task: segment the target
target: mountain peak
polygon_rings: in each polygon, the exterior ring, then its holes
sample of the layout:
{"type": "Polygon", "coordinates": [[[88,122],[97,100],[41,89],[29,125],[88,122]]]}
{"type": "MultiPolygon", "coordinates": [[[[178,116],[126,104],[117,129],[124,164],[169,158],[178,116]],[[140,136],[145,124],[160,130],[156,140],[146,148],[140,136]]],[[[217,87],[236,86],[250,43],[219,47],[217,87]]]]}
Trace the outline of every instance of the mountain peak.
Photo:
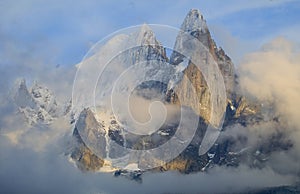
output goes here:
{"type": "Polygon", "coordinates": [[[55,119],[68,114],[69,112],[69,104],[66,104],[66,106],[61,106],[56,100],[54,93],[48,88],[41,85],[35,80],[29,90],[26,84],[26,80],[23,78],[17,80],[14,87],[12,95],[14,102],[18,107],[20,112],[24,115],[26,120],[28,124],[32,125],[38,123],[49,124],[55,119]]]}
{"type": "Polygon", "coordinates": [[[188,32],[199,31],[203,33],[207,33],[208,32],[208,28],[206,24],[206,21],[201,13],[198,9],[191,9],[184,20],[183,24],[182,24],[181,28],[183,31],[188,32]]]}
{"type": "Polygon", "coordinates": [[[134,61],[139,60],[150,59],[155,59],[166,60],[166,55],[164,47],[161,44],[156,38],[155,34],[148,24],[144,24],[140,26],[138,30],[133,33],[129,36],[128,43],[127,45],[140,46],[141,46],[140,51],[137,52],[137,54],[135,50],[132,54],[133,54],[134,61]]]}
{"type": "Polygon", "coordinates": [[[136,39],[138,44],[143,45],[147,45],[149,44],[154,45],[159,44],[157,40],[156,39],[154,32],[152,30],[149,25],[145,24],[143,24],[140,28],[138,32],[137,33],[136,39]]]}
{"type": "Polygon", "coordinates": [[[20,88],[24,87],[27,88],[26,83],[26,82],[25,78],[20,78],[15,81],[15,85],[19,87],[20,88]]]}
{"type": "Polygon", "coordinates": [[[153,33],[153,32],[149,25],[145,23],[142,25],[141,24],[140,30],[141,34],[142,32],[147,33],[153,33]]]}
{"type": "Polygon", "coordinates": [[[193,8],[189,11],[188,15],[192,15],[199,18],[199,16],[202,20],[203,19],[203,15],[201,13],[198,9],[193,8]]]}
{"type": "Polygon", "coordinates": [[[27,87],[26,82],[24,78],[20,78],[22,79],[18,79],[15,83],[15,87],[13,93],[14,93],[14,97],[15,102],[19,107],[23,108],[27,106],[32,107],[30,108],[35,108],[35,103],[30,94],[27,87]]]}

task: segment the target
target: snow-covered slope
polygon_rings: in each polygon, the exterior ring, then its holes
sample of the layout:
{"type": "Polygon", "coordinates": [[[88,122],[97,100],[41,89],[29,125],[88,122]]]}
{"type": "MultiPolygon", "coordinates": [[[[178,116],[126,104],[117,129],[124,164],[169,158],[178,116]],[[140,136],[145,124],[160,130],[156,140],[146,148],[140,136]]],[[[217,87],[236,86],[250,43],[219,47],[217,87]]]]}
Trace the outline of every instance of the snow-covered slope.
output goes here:
{"type": "Polygon", "coordinates": [[[19,110],[24,116],[26,120],[29,125],[33,125],[38,123],[45,124],[50,124],[54,120],[69,113],[71,104],[69,103],[62,104],[58,103],[52,91],[51,91],[46,87],[39,85],[36,81],[28,90],[25,79],[21,79],[16,81],[13,97],[15,104],[18,106],[19,110]]]}
{"type": "MultiPolygon", "coordinates": [[[[102,56],[109,51],[113,52],[120,49],[120,53],[111,60],[108,66],[103,69],[104,71],[98,81],[99,90],[96,86],[96,109],[92,109],[94,104],[88,99],[84,101],[84,106],[92,108],[78,113],[78,119],[75,125],[77,137],[80,136],[78,147],[74,152],[79,153],[78,150],[88,149],[100,157],[98,161],[105,160],[103,162],[116,163],[120,166],[128,166],[128,158],[122,158],[127,153],[118,151],[116,141],[126,147],[126,140],[122,124],[122,121],[129,123],[129,113],[126,112],[127,107],[123,100],[134,91],[139,95],[143,95],[141,91],[154,88],[159,92],[163,92],[169,81],[171,76],[175,70],[174,66],[167,64],[167,60],[165,49],[156,39],[154,32],[145,23],[139,30],[128,35],[119,35],[113,38],[109,41],[92,56],[81,63],[85,65],[81,67],[87,70],[97,65],[101,66],[106,62],[107,56],[102,56]],[[93,134],[99,135],[91,135],[91,130],[85,122],[96,120],[98,124],[93,123],[100,126],[98,130],[93,129],[93,134]],[[113,113],[110,100],[114,86],[114,100],[113,104],[116,108],[113,113]],[[103,140],[101,144],[96,145],[95,142],[97,142],[93,136],[103,140]],[[140,84],[144,85],[141,88],[136,90],[135,86],[139,86],[140,84]],[[165,83],[164,86],[153,80],[165,83]],[[123,72],[129,69],[124,77],[123,72]],[[94,117],[96,119],[83,119],[81,118],[90,118],[94,117]],[[83,149],[82,142],[87,146],[83,149]],[[123,44],[126,44],[126,50],[125,48],[123,44]],[[98,149],[97,146],[103,146],[98,149]]],[[[72,97],[76,99],[84,99],[80,95],[85,91],[90,92],[91,88],[87,88],[85,83],[85,88],[72,97]]],[[[77,157],[72,157],[77,163],[84,162],[77,157]]],[[[79,75],[77,81],[81,80],[81,76],[79,75]]],[[[75,106],[75,111],[79,110],[75,106]]],[[[89,77],[93,78],[94,74],[89,77]]]]}
{"type": "MultiPolygon", "coordinates": [[[[159,69],[157,66],[157,62],[164,63],[167,59],[165,49],[156,39],[155,35],[151,29],[145,23],[139,30],[128,34],[119,34],[113,37],[102,45],[97,46],[93,50],[81,63],[77,65],[78,71],[75,79],[72,98],[73,100],[72,110],[77,118],[83,108],[94,106],[94,98],[96,100],[96,104],[99,105],[106,106],[107,100],[112,92],[112,87],[119,76],[119,75],[135,63],[141,66],[136,66],[140,71],[144,67],[149,68],[149,70],[142,71],[149,73],[149,76],[155,74],[159,69]],[[95,91],[95,98],[93,97],[95,91]]],[[[133,73],[138,70],[133,70],[127,73],[133,73]]]]}

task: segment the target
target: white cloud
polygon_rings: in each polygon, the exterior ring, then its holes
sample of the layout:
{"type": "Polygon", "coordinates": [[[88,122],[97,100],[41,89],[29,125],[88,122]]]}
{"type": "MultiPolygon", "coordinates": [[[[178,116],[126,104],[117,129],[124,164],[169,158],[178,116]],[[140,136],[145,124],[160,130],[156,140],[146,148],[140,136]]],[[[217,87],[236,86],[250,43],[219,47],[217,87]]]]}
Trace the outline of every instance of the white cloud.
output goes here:
{"type": "Polygon", "coordinates": [[[284,136],[292,142],[292,148],[286,151],[276,151],[271,156],[268,163],[271,167],[282,173],[299,173],[300,169],[296,164],[298,164],[300,159],[300,120],[300,103],[298,99],[300,99],[300,62],[298,45],[283,38],[278,38],[264,45],[261,50],[247,55],[242,63],[239,67],[240,79],[241,87],[245,95],[256,98],[262,103],[266,105],[271,105],[274,109],[275,115],[279,116],[280,123],[271,122],[256,127],[252,127],[249,129],[249,135],[254,141],[254,146],[259,136],[260,137],[267,137],[274,132],[282,133],[284,136]]]}
{"type": "Polygon", "coordinates": [[[295,51],[293,43],[283,38],[277,38],[270,43],[263,46],[262,51],[257,52],[247,55],[240,66],[241,87],[247,92],[255,96],[259,99],[264,101],[275,102],[276,107],[278,112],[288,119],[289,123],[294,123],[296,128],[300,126],[299,118],[300,114],[300,104],[298,100],[300,97],[300,81],[299,77],[300,73],[300,67],[299,58],[300,54],[299,51],[295,51]]]}
{"type": "Polygon", "coordinates": [[[243,166],[236,168],[224,168],[217,167],[206,173],[199,173],[186,175],[175,172],[157,173],[147,173],[143,175],[143,181],[141,184],[123,177],[115,178],[112,174],[94,173],[82,173],[66,160],[64,156],[59,157],[59,151],[56,146],[53,146],[43,152],[33,152],[29,149],[16,149],[5,144],[5,140],[0,137],[0,181],[1,191],[8,193],[99,193],[192,193],[222,193],[227,192],[231,193],[236,192],[246,192],[250,190],[276,186],[287,185],[294,183],[297,178],[291,175],[282,175],[275,172],[271,168],[261,169],[253,169],[243,166]]]}

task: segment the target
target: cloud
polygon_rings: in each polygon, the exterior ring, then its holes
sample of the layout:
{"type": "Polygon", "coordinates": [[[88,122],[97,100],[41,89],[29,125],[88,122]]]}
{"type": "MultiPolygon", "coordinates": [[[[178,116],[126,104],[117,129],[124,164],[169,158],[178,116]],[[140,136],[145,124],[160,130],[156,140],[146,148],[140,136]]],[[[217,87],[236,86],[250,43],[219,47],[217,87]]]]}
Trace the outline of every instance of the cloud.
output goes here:
{"type": "MultiPolygon", "coordinates": [[[[25,120],[22,114],[17,112],[17,108],[11,103],[12,110],[7,112],[1,112],[0,127],[0,137],[5,137],[9,140],[8,144],[20,149],[29,149],[33,150],[37,152],[42,152],[46,150],[48,146],[53,146],[51,145],[56,144],[62,140],[66,134],[72,134],[72,129],[69,123],[69,118],[66,116],[53,121],[54,122],[48,125],[44,124],[40,124],[31,126],[25,120]]],[[[63,147],[61,147],[61,152],[65,151],[63,147]]],[[[4,109],[0,109],[1,111],[4,109]]]]}
{"type": "Polygon", "coordinates": [[[300,114],[300,102],[296,99],[300,99],[300,62],[299,51],[295,50],[293,43],[283,38],[278,38],[264,45],[261,51],[250,54],[243,61],[239,69],[240,73],[241,87],[246,92],[251,94],[264,102],[274,102],[277,110],[284,117],[288,120],[288,123],[293,125],[298,128],[300,124],[299,118],[300,114]]]}
{"type": "MultiPolygon", "coordinates": [[[[51,144],[58,141],[62,136],[71,131],[69,123],[69,118],[66,116],[58,119],[49,125],[43,124],[30,126],[26,121],[23,114],[19,111],[17,106],[14,102],[13,97],[15,93],[14,81],[20,77],[30,78],[26,81],[30,84],[26,86],[30,89],[30,85],[35,81],[53,91],[58,103],[64,106],[64,104],[70,101],[71,97],[73,76],[74,72],[72,68],[67,69],[63,67],[61,68],[49,67],[42,65],[39,63],[26,63],[32,60],[23,57],[23,65],[12,65],[8,68],[0,67],[0,70],[3,70],[3,76],[1,76],[0,81],[3,85],[0,89],[0,136],[5,137],[15,146],[21,149],[25,148],[29,148],[38,152],[43,151],[51,144]],[[27,70],[22,72],[17,71],[22,68],[27,70]]],[[[21,56],[16,56],[15,59],[21,61],[21,56]]]]}
{"type": "Polygon", "coordinates": [[[279,133],[284,134],[285,137],[292,142],[293,146],[290,150],[284,151],[283,150],[272,153],[268,161],[268,165],[282,173],[300,173],[300,168],[295,164],[298,164],[300,159],[300,144],[299,140],[300,136],[300,103],[298,99],[300,99],[300,60],[299,45],[281,37],[273,40],[262,47],[261,50],[247,55],[239,67],[240,82],[243,93],[250,98],[255,98],[263,104],[262,109],[269,107],[269,111],[274,111],[274,115],[279,118],[279,122],[269,121],[260,125],[248,129],[248,135],[255,142],[261,137],[270,137],[272,133],[279,133]]]}
{"type": "Polygon", "coordinates": [[[275,172],[271,169],[258,169],[254,170],[244,166],[237,168],[215,168],[206,173],[200,173],[188,175],[180,174],[176,172],[156,173],[148,173],[144,174],[142,184],[128,180],[122,177],[116,178],[111,174],[107,173],[83,173],[66,160],[65,156],[61,155],[57,146],[50,146],[46,151],[38,153],[34,152],[30,149],[17,149],[10,146],[0,135],[0,181],[1,191],[5,193],[100,193],[200,193],[198,192],[208,193],[241,192],[256,189],[281,185],[287,185],[294,182],[295,177],[290,175],[281,175],[275,172]]]}

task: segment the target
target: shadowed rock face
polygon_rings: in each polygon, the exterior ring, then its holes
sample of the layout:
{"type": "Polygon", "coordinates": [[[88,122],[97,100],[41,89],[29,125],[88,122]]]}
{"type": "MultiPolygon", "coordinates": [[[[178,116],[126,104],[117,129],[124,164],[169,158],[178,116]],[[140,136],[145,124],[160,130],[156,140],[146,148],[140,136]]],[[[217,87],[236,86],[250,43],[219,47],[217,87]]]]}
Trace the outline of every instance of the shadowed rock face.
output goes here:
{"type": "MultiPolygon", "coordinates": [[[[252,163],[259,160],[256,164],[262,165],[264,161],[264,155],[273,151],[261,149],[262,154],[255,154],[260,147],[257,147],[235,153],[231,149],[236,144],[235,140],[227,139],[219,142],[206,154],[199,156],[198,150],[207,127],[211,112],[211,94],[201,71],[193,63],[177,52],[173,52],[169,60],[167,57],[165,50],[155,38],[154,34],[147,26],[143,26],[141,30],[138,34],[138,41],[142,47],[128,53],[128,60],[147,60],[170,61],[172,67],[168,70],[167,74],[176,73],[176,66],[186,62],[185,68],[178,77],[174,86],[169,88],[172,76],[166,74],[166,80],[170,78],[168,86],[153,82],[146,83],[135,91],[140,97],[148,97],[150,93],[142,93],[151,89],[163,95],[166,103],[174,104],[188,107],[194,110],[195,114],[199,117],[199,124],[195,135],[189,146],[176,158],[160,167],[153,169],[157,171],[176,170],[185,173],[204,171],[208,168],[218,165],[238,166],[241,162],[246,161],[252,163]],[[189,83],[193,85],[194,91],[189,87],[189,83]],[[154,44],[151,46],[142,46],[149,43],[154,44]],[[193,95],[195,90],[197,98],[193,95]],[[175,94],[174,90],[175,86],[177,89],[175,94]]],[[[176,125],[166,127],[159,129],[159,133],[147,136],[135,136],[122,134],[122,129],[116,120],[111,115],[111,120],[104,121],[105,118],[96,119],[93,112],[88,109],[82,111],[76,125],[73,135],[77,143],[74,147],[71,156],[81,170],[97,171],[104,165],[106,156],[116,157],[122,153],[114,153],[114,147],[107,148],[108,144],[108,138],[120,145],[136,149],[150,149],[156,147],[161,143],[166,141],[175,133],[176,125]],[[85,142],[98,142],[100,153],[95,154],[94,151],[89,149],[85,142]],[[85,132],[86,136],[82,137],[80,131],[85,132]]],[[[258,102],[251,103],[244,97],[238,94],[235,78],[235,73],[233,64],[222,48],[218,48],[212,38],[205,20],[198,10],[191,10],[186,17],[181,27],[182,32],[179,33],[175,43],[174,50],[179,50],[185,47],[182,38],[182,33],[187,33],[196,38],[207,48],[212,57],[216,62],[224,80],[225,84],[228,105],[227,106],[224,128],[231,125],[238,124],[245,126],[254,125],[262,121],[263,119],[260,112],[260,106],[258,102]]],[[[281,142],[284,137],[279,136],[275,136],[266,147],[277,145],[276,149],[287,149],[291,146],[288,141],[280,145],[273,142],[281,142]]],[[[141,165],[147,165],[147,162],[151,162],[160,163],[159,159],[154,159],[155,161],[141,161],[141,165]]],[[[247,138],[240,138],[239,143],[247,142],[247,138]]]]}
{"type": "Polygon", "coordinates": [[[106,147],[105,134],[106,133],[102,128],[103,126],[95,119],[94,115],[90,109],[84,109],[81,113],[76,123],[75,128],[73,132],[73,136],[76,142],[75,143],[71,153],[71,158],[75,161],[77,166],[82,170],[87,171],[95,171],[100,170],[104,163],[104,160],[96,155],[89,147],[94,146],[92,143],[101,143],[101,145],[97,146],[99,152],[98,155],[102,155],[104,159],[106,153],[105,151],[106,147]],[[91,144],[86,146],[86,143],[91,144]]]}
{"type": "Polygon", "coordinates": [[[203,118],[208,122],[210,118],[211,110],[211,95],[209,89],[205,80],[200,70],[194,64],[190,63],[184,71],[183,76],[176,86],[176,95],[172,89],[167,92],[167,97],[170,101],[170,102],[175,104],[187,106],[192,108],[199,116],[203,118]]]}
{"type": "Polygon", "coordinates": [[[85,144],[82,140],[79,134],[77,129],[75,127],[73,134],[73,136],[76,140],[77,141],[75,145],[72,149],[71,157],[76,163],[77,167],[83,171],[96,171],[100,170],[104,163],[104,160],[95,155],[85,144]]]}

